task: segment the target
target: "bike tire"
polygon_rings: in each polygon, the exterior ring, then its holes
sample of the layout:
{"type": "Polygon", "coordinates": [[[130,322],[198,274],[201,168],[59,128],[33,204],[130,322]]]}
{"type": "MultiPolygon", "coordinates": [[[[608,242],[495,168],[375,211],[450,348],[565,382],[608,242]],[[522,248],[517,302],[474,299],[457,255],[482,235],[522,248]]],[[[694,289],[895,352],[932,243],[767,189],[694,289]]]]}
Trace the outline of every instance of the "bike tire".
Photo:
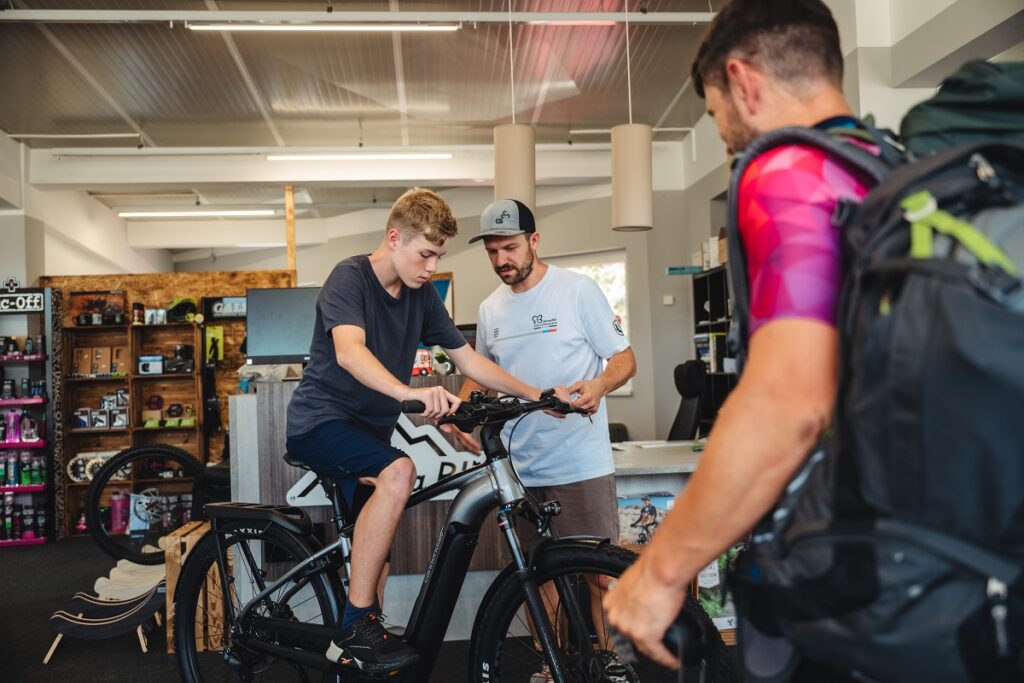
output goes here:
{"type": "MultiPolygon", "coordinates": [[[[194,482],[192,487],[193,505],[192,513],[194,517],[199,499],[197,493],[204,467],[193,455],[179,448],[161,444],[154,444],[127,449],[110,458],[97,472],[89,486],[85,507],[87,527],[94,541],[105,553],[118,560],[123,559],[142,565],[156,565],[164,562],[164,552],[143,552],[141,548],[135,549],[120,540],[115,540],[102,524],[100,510],[105,490],[109,485],[120,486],[117,482],[111,483],[112,478],[121,468],[152,459],[160,459],[173,462],[180,466],[194,482]]],[[[134,485],[126,481],[123,489],[131,489],[134,485]]]]}
{"type": "MultiPolygon", "coordinates": [[[[502,679],[502,660],[507,635],[524,599],[520,582],[513,572],[505,571],[494,583],[483,600],[474,625],[470,647],[469,680],[474,683],[500,683],[502,679]]],[[[637,554],[614,545],[588,546],[577,544],[560,545],[556,542],[543,550],[534,562],[538,585],[569,574],[600,574],[617,578],[635,561],[637,554]]],[[[697,600],[688,595],[683,609],[701,623],[711,639],[706,660],[706,683],[738,683],[740,679],[731,656],[717,629],[697,600]]],[[[653,680],[677,681],[678,672],[666,672],[653,680]]],[[[606,680],[600,677],[594,680],[606,680]]]]}
{"type": "MultiPolygon", "coordinates": [[[[218,551],[217,540],[213,532],[208,532],[195,546],[186,559],[174,593],[174,622],[173,637],[180,674],[184,683],[206,683],[234,678],[245,680],[288,681],[293,674],[297,680],[305,680],[299,669],[291,664],[237,648],[229,641],[234,625],[217,621],[216,614],[227,614],[226,605],[219,604],[219,611],[211,605],[224,597],[221,585],[210,572],[215,566],[218,551]],[[232,671],[227,661],[227,652],[236,659],[245,662],[244,666],[258,668],[255,672],[232,671]],[[218,629],[221,649],[210,647],[211,623],[218,629]],[[260,660],[255,666],[252,662],[253,657],[260,660]],[[200,652],[199,642],[203,643],[204,651],[200,652]],[[197,624],[206,634],[197,631],[197,624]],[[200,604],[206,612],[199,613],[200,604]]],[[[314,553],[304,540],[274,525],[258,531],[251,520],[239,520],[225,524],[222,530],[222,545],[226,556],[232,557],[231,595],[237,599],[237,592],[245,581],[239,581],[241,562],[239,553],[229,553],[229,548],[236,548],[240,541],[258,542],[262,559],[272,555],[278,561],[296,563],[314,553]],[[281,553],[287,553],[288,559],[283,561],[281,553]]],[[[323,624],[333,626],[337,622],[339,609],[326,573],[313,574],[309,584],[316,602],[311,605],[312,611],[318,611],[323,624]]]]}

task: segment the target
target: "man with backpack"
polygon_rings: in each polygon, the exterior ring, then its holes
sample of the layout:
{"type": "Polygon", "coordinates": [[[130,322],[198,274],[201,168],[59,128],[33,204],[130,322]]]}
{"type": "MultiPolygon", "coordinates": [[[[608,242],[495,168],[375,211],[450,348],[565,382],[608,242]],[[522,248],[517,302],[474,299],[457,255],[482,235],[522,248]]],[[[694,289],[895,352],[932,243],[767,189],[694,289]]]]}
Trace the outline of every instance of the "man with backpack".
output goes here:
{"type": "Polygon", "coordinates": [[[1024,526],[1024,429],[1017,413],[1024,394],[1024,282],[1024,147],[1009,140],[1021,138],[1021,65],[970,64],[946,81],[940,94],[911,111],[902,123],[905,144],[918,158],[869,125],[853,119],[841,92],[842,62],[835,22],[819,0],[731,0],[718,14],[697,54],[692,77],[731,152],[744,152],[732,172],[728,226],[735,334],[731,341],[744,374],[721,410],[699,469],[643,554],[604,601],[611,622],[648,654],[667,665],[674,661],[660,640],[680,608],[692,577],[730,544],[751,536],[729,579],[739,617],[740,660],[748,681],[1021,681],[1024,526]]]}
{"type": "MultiPolygon", "coordinates": [[[[791,146],[775,149],[755,161],[740,182],[739,225],[746,251],[750,293],[749,351],[741,380],[721,410],[699,466],[674,510],[667,515],[641,557],[604,601],[611,623],[654,659],[669,665],[675,661],[660,641],[681,607],[691,580],[726,548],[744,537],[778,500],[786,486],[829,425],[836,393],[838,352],[836,318],[841,275],[840,236],[830,220],[842,197],[863,197],[868,184],[817,149],[791,146]]],[[[761,133],[789,126],[854,129],[857,124],[841,90],[843,62],[837,27],[828,8],[818,0],[732,0],[720,10],[701,46],[691,71],[696,92],[702,95],[730,154],[740,153],[761,133]]],[[[837,682],[845,678],[814,663],[806,663],[805,680],[837,682]]]]}

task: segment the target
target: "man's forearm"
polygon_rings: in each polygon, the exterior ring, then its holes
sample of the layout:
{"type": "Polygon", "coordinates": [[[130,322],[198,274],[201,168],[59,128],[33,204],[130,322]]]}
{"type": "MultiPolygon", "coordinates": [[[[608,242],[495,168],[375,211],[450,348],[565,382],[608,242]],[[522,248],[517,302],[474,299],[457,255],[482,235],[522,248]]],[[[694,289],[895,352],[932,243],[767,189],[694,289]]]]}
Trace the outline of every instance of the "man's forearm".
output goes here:
{"type": "Polygon", "coordinates": [[[541,390],[524,383],[502,369],[491,361],[467,347],[448,352],[461,372],[480,387],[531,400],[536,400],[539,396],[541,390]]]}
{"type": "Polygon", "coordinates": [[[392,375],[364,344],[350,343],[337,352],[337,361],[341,367],[350,373],[358,381],[365,386],[400,401],[409,390],[409,386],[404,384],[392,375]]]}
{"type": "Polygon", "coordinates": [[[628,348],[623,351],[615,354],[610,357],[603,372],[599,374],[597,378],[603,386],[605,395],[623,386],[636,372],[636,363],[632,348],[628,348]]]}

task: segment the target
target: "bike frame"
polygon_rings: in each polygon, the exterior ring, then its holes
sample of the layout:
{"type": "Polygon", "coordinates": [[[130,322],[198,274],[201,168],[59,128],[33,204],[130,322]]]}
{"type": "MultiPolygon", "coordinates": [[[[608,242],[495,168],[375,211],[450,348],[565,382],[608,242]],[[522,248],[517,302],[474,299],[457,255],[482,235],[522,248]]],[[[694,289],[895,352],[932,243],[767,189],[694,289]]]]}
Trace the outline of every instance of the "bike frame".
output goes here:
{"type": "MultiPolygon", "coordinates": [[[[513,560],[537,634],[556,681],[566,680],[565,668],[557,655],[557,645],[533,574],[515,531],[512,516],[526,492],[499,437],[501,424],[483,426],[482,439],[487,458],[484,463],[443,480],[411,496],[407,504],[408,509],[449,491],[459,491],[449,508],[406,628],[404,640],[420,653],[417,664],[401,670],[400,681],[420,683],[429,679],[454,610],[476,546],[480,531],[491,511],[498,507],[498,523],[512,553],[513,560]]],[[[306,585],[302,579],[323,573],[329,576],[329,557],[335,553],[342,555],[347,539],[339,533],[339,538],[310,556],[268,585],[256,574],[260,592],[245,604],[236,617],[231,600],[226,600],[226,623],[232,624],[232,637],[243,647],[298,662],[307,667],[330,672],[337,667],[322,655],[334,633],[334,625],[317,625],[253,615],[253,610],[267,597],[298,576],[298,582],[284,596],[285,600],[306,585]],[[280,640],[312,644],[319,648],[315,651],[249,639],[236,626],[249,621],[260,630],[275,632],[280,640]]],[[[221,537],[216,518],[213,527],[218,548],[217,561],[224,596],[231,595],[221,537]]],[[[248,560],[253,562],[248,546],[243,546],[248,560]]]]}

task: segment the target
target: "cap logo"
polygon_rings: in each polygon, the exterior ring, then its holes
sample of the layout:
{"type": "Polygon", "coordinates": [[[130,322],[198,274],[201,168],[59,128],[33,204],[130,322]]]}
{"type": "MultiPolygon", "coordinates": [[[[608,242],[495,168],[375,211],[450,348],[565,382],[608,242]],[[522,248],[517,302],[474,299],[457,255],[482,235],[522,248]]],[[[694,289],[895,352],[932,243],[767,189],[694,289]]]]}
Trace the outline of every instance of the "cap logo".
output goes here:
{"type": "Polygon", "coordinates": [[[507,210],[503,210],[499,216],[495,219],[495,223],[500,225],[504,223],[505,219],[511,220],[511,214],[507,210]]]}

